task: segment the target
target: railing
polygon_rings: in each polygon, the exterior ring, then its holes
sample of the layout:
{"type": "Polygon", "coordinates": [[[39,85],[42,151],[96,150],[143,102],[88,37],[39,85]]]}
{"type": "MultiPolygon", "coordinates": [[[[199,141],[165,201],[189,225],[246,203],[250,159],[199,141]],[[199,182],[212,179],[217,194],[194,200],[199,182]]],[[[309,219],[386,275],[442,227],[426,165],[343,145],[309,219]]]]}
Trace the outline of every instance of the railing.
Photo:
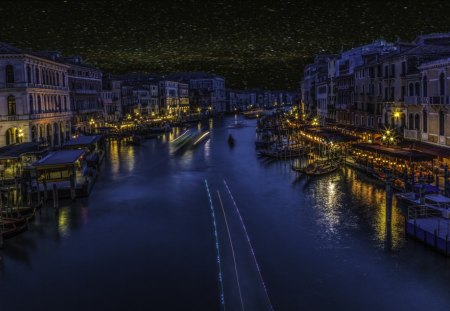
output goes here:
{"type": "Polygon", "coordinates": [[[449,96],[433,96],[429,97],[429,103],[432,104],[440,105],[449,104],[450,102],[449,96]]]}
{"type": "Polygon", "coordinates": [[[78,94],[96,94],[98,93],[97,90],[85,89],[75,89],[74,92],[78,94]]]}
{"type": "Polygon", "coordinates": [[[36,88],[49,89],[67,91],[70,89],[66,86],[61,86],[47,85],[31,83],[22,82],[19,82],[15,83],[0,83],[0,89],[7,88],[36,88]]]}
{"type": "Polygon", "coordinates": [[[408,208],[408,219],[430,218],[433,217],[441,217],[442,214],[441,211],[437,210],[433,208],[428,205],[413,205],[408,208]]]}
{"type": "Polygon", "coordinates": [[[404,100],[405,104],[421,104],[422,102],[422,97],[418,96],[405,96],[404,100]]]}
{"type": "Polygon", "coordinates": [[[415,130],[404,129],[404,138],[409,139],[415,140],[419,140],[418,132],[419,131],[415,130]]]}
{"type": "Polygon", "coordinates": [[[5,116],[0,116],[0,121],[14,121],[27,120],[31,119],[29,117],[29,115],[9,115],[5,116]]]}
{"type": "Polygon", "coordinates": [[[29,115],[25,115],[25,117],[26,117],[33,120],[38,119],[42,119],[56,117],[68,117],[72,116],[72,112],[70,111],[63,111],[61,112],[56,112],[38,113],[32,114],[28,116],[29,115]]]}

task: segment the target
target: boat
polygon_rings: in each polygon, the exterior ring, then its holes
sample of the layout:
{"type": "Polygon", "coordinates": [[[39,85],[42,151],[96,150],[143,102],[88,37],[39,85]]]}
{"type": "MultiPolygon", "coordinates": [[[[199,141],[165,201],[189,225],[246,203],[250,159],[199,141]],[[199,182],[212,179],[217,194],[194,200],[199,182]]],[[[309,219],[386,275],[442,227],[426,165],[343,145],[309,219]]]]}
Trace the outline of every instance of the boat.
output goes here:
{"type": "Polygon", "coordinates": [[[234,147],[235,141],[232,135],[230,134],[228,138],[228,144],[230,147],[234,147]]]}
{"type": "Polygon", "coordinates": [[[126,141],[127,144],[130,145],[140,145],[142,140],[143,139],[139,136],[135,135],[131,137],[131,139],[126,141]]]}
{"type": "Polygon", "coordinates": [[[236,122],[228,126],[229,129],[235,129],[242,128],[246,126],[245,123],[240,122],[236,122]]]}
{"type": "Polygon", "coordinates": [[[415,205],[420,204],[420,197],[419,193],[413,192],[407,192],[405,193],[396,193],[395,195],[398,201],[405,204],[410,205],[415,205]]]}
{"type": "Polygon", "coordinates": [[[317,176],[324,175],[330,173],[331,173],[337,170],[339,166],[339,163],[332,161],[317,161],[315,162],[310,164],[304,168],[303,173],[307,175],[313,176],[317,176]]]}

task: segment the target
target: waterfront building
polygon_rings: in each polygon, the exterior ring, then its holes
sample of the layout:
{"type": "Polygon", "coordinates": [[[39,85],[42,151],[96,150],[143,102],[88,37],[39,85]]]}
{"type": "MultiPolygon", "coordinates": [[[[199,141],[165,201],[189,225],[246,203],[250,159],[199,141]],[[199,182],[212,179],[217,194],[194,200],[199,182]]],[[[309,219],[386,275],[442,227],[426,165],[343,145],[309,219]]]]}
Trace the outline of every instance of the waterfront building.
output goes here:
{"type": "Polygon", "coordinates": [[[44,142],[51,146],[61,146],[70,136],[72,110],[70,106],[68,72],[70,66],[45,55],[24,51],[4,43],[0,43],[0,146],[24,142],[44,142]]]}
{"type": "Polygon", "coordinates": [[[383,55],[391,53],[397,49],[395,45],[384,40],[376,40],[374,42],[342,52],[339,56],[336,62],[336,69],[334,82],[336,86],[336,119],[337,123],[345,124],[363,128],[374,128],[378,125],[377,110],[377,105],[380,98],[375,97],[380,94],[375,93],[375,80],[380,76],[375,74],[377,58],[383,55]]]}
{"type": "Polygon", "coordinates": [[[120,121],[123,117],[122,101],[121,96],[121,87],[123,80],[109,74],[107,75],[103,75],[103,80],[102,84],[103,90],[101,91],[107,92],[111,92],[112,97],[110,105],[107,100],[104,104],[105,106],[106,103],[106,107],[104,106],[105,116],[105,120],[112,122],[116,122],[120,121]]]}
{"type": "MultiPolygon", "coordinates": [[[[419,36],[416,40],[410,44],[404,44],[398,43],[398,48],[396,52],[386,56],[380,62],[380,66],[383,71],[383,115],[382,122],[385,127],[390,127],[396,130],[400,136],[403,136],[405,129],[411,129],[420,128],[419,120],[415,125],[415,116],[410,120],[410,115],[413,116],[413,112],[418,110],[412,107],[418,107],[424,100],[420,104],[420,82],[417,78],[426,76],[426,74],[421,74],[419,68],[421,64],[444,57],[450,56],[450,47],[443,45],[438,45],[440,40],[427,40],[426,37],[436,38],[436,34],[419,36]],[[412,111],[409,114],[408,110],[412,111]]],[[[450,41],[450,34],[443,34],[439,37],[445,37],[450,41]]],[[[427,97],[424,93],[422,98],[427,97]]]]}
{"type": "Polygon", "coordinates": [[[102,103],[100,96],[100,92],[102,91],[102,71],[87,63],[79,56],[71,56],[73,57],[59,58],[59,61],[69,65],[68,74],[69,86],[72,109],[74,111],[73,118],[73,126],[76,131],[87,133],[93,133],[95,127],[103,125],[104,121],[103,116],[104,118],[102,103]]]}
{"type": "Polygon", "coordinates": [[[302,96],[302,101],[305,112],[310,115],[316,116],[318,111],[317,110],[317,84],[319,79],[318,76],[322,77],[327,74],[328,60],[328,55],[317,55],[314,60],[314,63],[306,65],[302,79],[300,85],[302,96]]]}
{"type": "Polygon", "coordinates": [[[404,130],[404,135],[407,139],[425,142],[445,146],[450,146],[450,112],[448,108],[450,104],[450,58],[445,58],[423,63],[418,68],[421,72],[408,81],[408,95],[411,94],[405,102],[407,106],[407,126],[404,130]]]}
{"type": "Polygon", "coordinates": [[[159,81],[159,92],[161,108],[161,114],[169,116],[179,116],[181,112],[180,106],[179,93],[179,87],[178,82],[164,79],[159,81]]]}
{"type": "Polygon", "coordinates": [[[171,75],[167,78],[177,81],[183,82],[189,84],[189,90],[191,109],[196,112],[199,109],[204,112],[209,111],[216,113],[227,112],[227,107],[225,89],[225,78],[217,75],[201,72],[194,72],[190,73],[179,73],[171,75]]]}
{"type": "Polygon", "coordinates": [[[115,122],[117,121],[116,114],[116,108],[114,104],[113,103],[113,98],[114,94],[111,90],[107,90],[103,89],[100,93],[101,106],[103,107],[103,120],[110,123],[115,122]]]}

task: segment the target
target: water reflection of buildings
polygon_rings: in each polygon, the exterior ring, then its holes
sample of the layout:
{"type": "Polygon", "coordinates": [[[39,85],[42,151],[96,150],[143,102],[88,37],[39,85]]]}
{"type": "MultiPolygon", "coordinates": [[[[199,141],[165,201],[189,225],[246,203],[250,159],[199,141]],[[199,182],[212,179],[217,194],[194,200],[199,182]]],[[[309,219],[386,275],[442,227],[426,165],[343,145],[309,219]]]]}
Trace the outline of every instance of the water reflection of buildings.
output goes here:
{"type": "Polygon", "coordinates": [[[352,169],[346,168],[346,174],[345,185],[349,188],[349,192],[355,200],[351,200],[353,204],[357,203],[360,206],[356,206],[355,209],[361,207],[368,220],[375,231],[376,240],[385,246],[386,238],[391,238],[391,248],[394,249],[401,247],[404,241],[404,223],[405,219],[400,210],[395,203],[395,200],[393,203],[391,218],[391,228],[389,228],[389,222],[387,221],[386,206],[386,192],[382,186],[378,187],[370,183],[359,178],[358,173],[352,169]]]}

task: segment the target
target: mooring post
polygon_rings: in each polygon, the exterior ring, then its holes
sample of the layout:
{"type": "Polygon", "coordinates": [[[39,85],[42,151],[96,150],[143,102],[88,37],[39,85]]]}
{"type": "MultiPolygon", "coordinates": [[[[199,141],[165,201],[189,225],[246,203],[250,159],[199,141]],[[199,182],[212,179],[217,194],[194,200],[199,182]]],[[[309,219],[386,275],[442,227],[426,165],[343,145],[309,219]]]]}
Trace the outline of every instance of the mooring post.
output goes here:
{"type": "Polygon", "coordinates": [[[45,179],[43,181],[43,185],[44,191],[43,198],[44,202],[47,202],[47,198],[48,200],[47,195],[48,195],[47,190],[48,192],[47,187],[47,183],[45,179]]]}
{"type": "Polygon", "coordinates": [[[53,185],[53,205],[54,209],[58,208],[58,190],[55,182],[53,185]]]}
{"type": "Polygon", "coordinates": [[[74,201],[75,201],[76,194],[75,189],[75,176],[73,173],[70,178],[70,192],[71,200],[74,201]]]}
{"type": "Polygon", "coordinates": [[[391,237],[391,230],[392,208],[393,192],[392,187],[392,177],[391,170],[387,168],[386,173],[386,233],[386,240],[385,242],[387,243],[388,247],[390,247],[391,237]]]}

